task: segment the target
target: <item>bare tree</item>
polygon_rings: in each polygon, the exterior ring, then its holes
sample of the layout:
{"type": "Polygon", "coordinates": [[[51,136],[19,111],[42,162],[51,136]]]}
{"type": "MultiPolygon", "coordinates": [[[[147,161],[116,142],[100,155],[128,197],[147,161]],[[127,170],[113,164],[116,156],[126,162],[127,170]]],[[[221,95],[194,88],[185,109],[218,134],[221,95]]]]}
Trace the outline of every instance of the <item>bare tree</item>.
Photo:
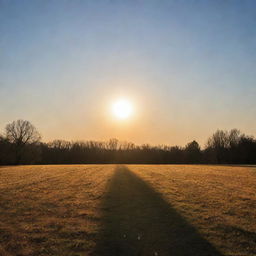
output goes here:
{"type": "Polygon", "coordinates": [[[18,121],[14,121],[11,123],[6,125],[5,129],[6,137],[10,142],[14,144],[15,148],[16,158],[16,164],[19,164],[20,161],[22,156],[22,153],[26,145],[36,143],[40,141],[41,137],[39,133],[36,129],[29,121],[23,120],[16,120],[18,121]]]}
{"type": "Polygon", "coordinates": [[[117,150],[118,148],[119,141],[115,138],[113,138],[109,140],[108,145],[107,144],[108,149],[113,150],[117,150]]]}
{"type": "Polygon", "coordinates": [[[236,129],[231,129],[233,130],[230,130],[228,137],[229,148],[230,146],[231,148],[238,145],[240,141],[242,136],[240,130],[236,129]]]}

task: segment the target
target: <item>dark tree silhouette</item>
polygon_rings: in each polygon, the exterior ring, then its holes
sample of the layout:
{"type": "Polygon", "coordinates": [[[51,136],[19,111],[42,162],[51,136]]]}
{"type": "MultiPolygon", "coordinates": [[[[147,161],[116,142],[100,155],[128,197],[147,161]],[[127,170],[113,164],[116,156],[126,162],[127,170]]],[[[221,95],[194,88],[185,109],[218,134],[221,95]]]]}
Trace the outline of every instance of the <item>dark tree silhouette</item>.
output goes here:
{"type": "Polygon", "coordinates": [[[160,145],[158,146],[153,146],[146,144],[139,146],[132,143],[119,141],[116,139],[111,139],[107,142],[95,141],[82,141],[72,142],[61,140],[55,140],[49,143],[39,143],[40,139],[40,135],[32,124],[27,121],[19,120],[11,123],[6,126],[5,136],[0,136],[0,165],[11,164],[79,164],[102,163],[145,164],[195,164],[199,163],[212,164],[256,164],[256,141],[254,137],[243,134],[237,129],[233,129],[229,131],[217,130],[208,140],[205,148],[202,150],[196,141],[189,142],[185,147],[160,145]]]}
{"type": "Polygon", "coordinates": [[[206,164],[207,163],[244,164],[249,164],[256,163],[256,140],[251,136],[247,136],[236,129],[233,129],[229,131],[217,130],[208,140],[206,148],[204,151],[204,156],[206,164]]]}
{"type": "Polygon", "coordinates": [[[188,163],[200,163],[201,155],[201,150],[199,144],[194,140],[186,145],[185,150],[185,161],[188,163]]]}
{"type": "Polygon", "coordinates": [[[21,120],[14,121],[11,123],[6,125],[5,130],[7,140],[14,145],[15,149],[15,160],[16,164],[19,164],[26,145],[36,143],[40,141],[41,137],[39,133],[36,129],[29,121],[23,120],[19,119],[21,120]]]}
{"type": "Polygon", "coordinates": [[[229,138],[228,140],[229,135],[227,131],[219,130],[218,130],[208,139],[207,144],[207,146],[208,150],[212,152],[212,157],[216,158],[214,162],[219,163],[225,163],[226,161],[225,157],[227,153],[229,145],[229,138]]]}

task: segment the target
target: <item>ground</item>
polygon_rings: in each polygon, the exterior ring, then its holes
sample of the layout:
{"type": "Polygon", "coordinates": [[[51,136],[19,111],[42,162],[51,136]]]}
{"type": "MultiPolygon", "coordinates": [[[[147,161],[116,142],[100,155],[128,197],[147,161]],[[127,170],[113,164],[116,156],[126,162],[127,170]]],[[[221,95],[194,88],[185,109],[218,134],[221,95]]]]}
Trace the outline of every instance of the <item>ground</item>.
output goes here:
{"type": "Polygon", "coordinates": [[[215,166],[193,165],[68,165],[58,166],[30,166],[4,167],[0,168],[0,255],[58,255],[62,256],[95,255],[123,255],[127,256],[148,255],[156,256],[167,255],[193,255],[197,256],[218,255],[225,255],[248,256],[256,255],[256,168],[252,166],[215,166]]]}

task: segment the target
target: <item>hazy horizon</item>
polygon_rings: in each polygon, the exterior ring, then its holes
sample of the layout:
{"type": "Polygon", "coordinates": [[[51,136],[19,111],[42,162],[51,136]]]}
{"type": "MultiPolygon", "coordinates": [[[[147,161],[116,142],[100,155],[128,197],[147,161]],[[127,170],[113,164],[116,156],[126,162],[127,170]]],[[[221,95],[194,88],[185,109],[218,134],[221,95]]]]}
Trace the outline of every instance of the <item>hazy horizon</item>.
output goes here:
{"type": "Polygon", "coordinates": [[[210,135],[218,129],[228,130],[236,128],[249,135],[256,135],[256,95],[255,76],[256,46],[256,1],[96,1],[0,1],[0,102],[0,131],[3,131],[6,124],[19,118],[31,121],[42,135],[44,142],[55,139],[74,140],[106,140],[113,138],[138,144],[149,143],[155,145],[162,144],[182,146],[191,141],[196,139],[202,147],[210,135]],[[110,111],[111,104],[119,98],[125,98],[133,103],[134,114],[128,120],[115,120],[110,111]]]}

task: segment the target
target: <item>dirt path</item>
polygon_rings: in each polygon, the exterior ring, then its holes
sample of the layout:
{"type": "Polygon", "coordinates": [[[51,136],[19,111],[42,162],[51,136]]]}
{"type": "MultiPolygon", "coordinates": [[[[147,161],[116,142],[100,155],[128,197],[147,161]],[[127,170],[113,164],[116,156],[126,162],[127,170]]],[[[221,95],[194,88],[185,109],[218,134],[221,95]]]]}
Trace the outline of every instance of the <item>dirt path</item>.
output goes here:
{"type": "Polygon", "coordinates": [[[97,244],[95,255],[119,255],[130,256],[147,255],[160,256],[164,255],[169,256],[173,255],[178,256],[191,255],[200,256],[221,255],[217,250],[198,233],[196,229],[192,226],[168,203],[164,200],[162,196],[158,193],[148,184],[124,166],[118,166],[111,180],[108,185],[108,190],[102,203],[104,215],[102,219],[103,230],[97,244]]]}

